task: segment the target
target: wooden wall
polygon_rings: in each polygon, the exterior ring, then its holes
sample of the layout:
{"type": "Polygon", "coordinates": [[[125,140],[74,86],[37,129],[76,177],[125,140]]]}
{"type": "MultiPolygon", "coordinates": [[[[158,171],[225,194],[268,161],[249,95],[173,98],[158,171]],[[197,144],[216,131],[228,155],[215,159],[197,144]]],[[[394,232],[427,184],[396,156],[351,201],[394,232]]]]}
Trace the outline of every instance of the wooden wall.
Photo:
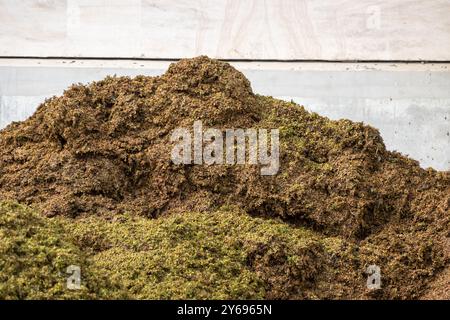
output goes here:
{"type": "Polygon", "coordinates": [[[450,61],[450,0],[230,0],[13,0],[0,0],[0,56],[67,57],[96,57],[153,58],[165,59],[196,56],[202,54],[224,59],[337,60],[421,60],[450,61]]]}

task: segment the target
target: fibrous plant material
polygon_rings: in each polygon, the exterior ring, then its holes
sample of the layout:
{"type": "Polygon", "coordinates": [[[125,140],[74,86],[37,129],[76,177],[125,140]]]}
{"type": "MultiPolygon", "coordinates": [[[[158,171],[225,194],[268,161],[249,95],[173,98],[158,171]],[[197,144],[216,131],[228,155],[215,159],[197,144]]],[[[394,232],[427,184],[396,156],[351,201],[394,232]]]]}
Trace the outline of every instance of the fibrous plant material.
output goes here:
{"type": "MultiPolygon", "coordinates": [[[[177,213],[157,219],[150,219],[129,214],[119,214],[109,221],[95,215],[74,220],[66,217],[47,218],[17,203],[2,202],[0,206],[1,273],[0,299],[88,299],[124,299],[308,299],[413,298],[423,297],[445,298],[445,290],[442,284],[444,272],[428,285],[433,275],[445,265],[445,257],[440,255],[441,249],[422,235],[417,239],[408,233],[392,244],[386,241],[367,241],[356,243],[337,237],[328,237],[304,227],[287,224],[278,218],[272,219],[252,217],[236,208],[224,207],[214,212],[177,213]],[[367,290],[366,267],[377,262],[382,268],[382,290],[367,290]],[[81,267],[81,290],[68,290],[66,286],[68,275],[66,271],[69,264],[81,267]],[[435,289],[434,282],[440,282],[435,289]]],[[[395,241],[395,236],[385,235],[389,239],[395,241]]]]}
{"type": "Polygon", "coordinates": [[[41,216],[30,209],[16,203],[6,202],[0,202],[0,299],[81,299],[104,298],[104,288],[110,288],[107,297],[121,298],[120,291],[114,289],[114,287],[102,273],[95,270],[95,266],[89,264],[87,258],[66,234],[63,224],[58,221],[51,220],[41,216]],[[78,290],[67,290],[67,267],[72,265],[83,266],[83,276],[85,280],[78,290]],[[111,291],[119,294],[115,296],[111,295],[111,291]]]}
{"type": "MultiPolygon", "coordinates": [[[[450,235],[450,173],[421,169],[417,162],[394,152],[387,151],[377,129],[347,120],[334,121],[306,111],[302,106],[254,94],[247,79],[229,64],[203,57],[173,63],[164,75],[157,77],[111,77],[86,85],[74,85],[61,96],[46,100],[28,120],[10,125],[0,133],[0,198],[17,201],[32,206],[45,216],[71,221],[76,229],[86,219],[105,221],[127,214],[140,220],[191,212],[214,215],[217,210],[227,206],[254,217],[282,219],[283,223],[308,229],[316,235],[318,245],[292,255],[306,259],[299,270],[281,273],[271,264],[248,258],[245,267],[270,277],[263,280],[265,291],[247,290],[262,293],[261,297],[290,298],[356,298],[360,297],[419,298],[437,274],[448,266],[448,239],[450,235]],[[259,164],[221,165],[174,164],[171,160],[171,134],[177,127],[192,128],[195,121],[202,121],[204,128],[230,129],[263,128],[280,130],[280,166],[277,175],[261,176],[259,164]],[[371,264],[379,265],[383,273],[383,289],[367,292],[361,283],[365,268],[371,264]],[[329,260],[322,239],[334,239],[337,249],[329,260]],[[302,294],[282,286],[299,287],[298,279],[310,286],[302,294]],[[326,290],[321,284],[331,283],[326,290]]],[[[123,250],[119,243],[113,241],[108,251],[94,254],[97,265],[107,269],[108,255],[125,257],[122,264],[129,260],[143,259],[153,265],[144,255],[137,258],[123,250]]],[[[283,249],[289,242],[269,242],[259,250],[274,250],[273,256],[285,256],[283,249]]],[[[114,225],[105,234],[113,235],[129,225],[114,225]]],[[[203,295],[195,290],[194,296],[221,296],[212,289],[203,295]]],[[[241,223],[242,217],[232,214],[226,218],[235,217],[235,224],[241,223]]],[[[201,224],[204,216],[193,216],[201,224]]],[[[172,291],[171,297],[185,297],[172,291]]],[[[147,295],[155,298],[158,293],[152,292],[147,295]]]]}

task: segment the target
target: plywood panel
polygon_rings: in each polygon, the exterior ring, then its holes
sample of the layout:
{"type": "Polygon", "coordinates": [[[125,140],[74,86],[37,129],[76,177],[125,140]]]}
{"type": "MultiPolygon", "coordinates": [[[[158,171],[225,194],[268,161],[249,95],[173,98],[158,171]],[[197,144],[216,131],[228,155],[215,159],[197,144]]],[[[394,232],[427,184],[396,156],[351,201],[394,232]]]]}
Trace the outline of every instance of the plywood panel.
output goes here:
{"type": "Polygon", "coordinates": [[[203,54],[222,59],[339,60],[450,60],[450,0],[319,0],[125,0],[0,0],[0,56],[114,57],[147,58],[173,58],[188,57],[203,54]]]}

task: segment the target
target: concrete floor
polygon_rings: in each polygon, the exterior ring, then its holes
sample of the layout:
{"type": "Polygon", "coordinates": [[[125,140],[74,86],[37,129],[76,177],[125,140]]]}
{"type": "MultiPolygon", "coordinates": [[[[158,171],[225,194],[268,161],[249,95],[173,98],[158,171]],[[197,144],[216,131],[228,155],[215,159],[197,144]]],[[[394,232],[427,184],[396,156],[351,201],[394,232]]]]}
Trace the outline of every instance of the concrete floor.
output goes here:
{"type": "MultiPolygon", "coordinates": [[[[432,167],[438,170],[450,170],[450,64],[341,63],[298,63],[242,62],[233,64],[247,76],[252,83],[254,92],[296,101],[310,110],[333,119],[347,118],[356,121],[362,121],[379,129],[389,150],[396,150],[419,161],[423,167],[432,167]]],[[[163,73],[170,62],[162,61],[66,60],[26,59],[0,59],[0,128],[4,127],[12,121],[23,120],[30,116],[41,102],[48,97],[61,94],[66,87],[75,82],[85,83],[101,79],[107,75],[123,75],[134,76],[139,74],[156,75],[163,73]]]]}

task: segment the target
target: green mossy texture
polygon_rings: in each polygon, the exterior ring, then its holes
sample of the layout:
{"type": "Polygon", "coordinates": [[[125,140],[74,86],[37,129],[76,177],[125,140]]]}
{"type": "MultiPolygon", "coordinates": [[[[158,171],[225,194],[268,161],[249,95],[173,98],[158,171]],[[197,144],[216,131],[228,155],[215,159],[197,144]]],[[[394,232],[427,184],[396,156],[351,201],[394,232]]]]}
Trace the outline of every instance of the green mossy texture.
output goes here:
{"type": "Polygon", "coordinates": [[[445,266],[446,260],[438,243],[429,232],[400,235],[395,229],[358,243],[338,237],[325,236],[310,229],[289,224],[277,218],[253,217],[235,207],[223,207],[214,212],[196,212],[176,213],[156,219],[150,219],[130,214],[119,214],[108,220],[95,216],[73,219],[65,217],[48,218],[25,206],[12,202],[0,202],[0,299],[297,299],[418,298],[426,287],[427,279],[445,266]],[[370,263],[382,266],[383,291],[367,291],[364,271],[370,263]],[[81,267],[81,290],[69,290],[66,286],[67,276],[66,269],[70,264],[81,267]]]}
{"type": "Polygon", "coordinates": [[[77,299],[81,298],[174,299],[264,299],[270,289],[265,275],[258,272],[257,267],[269,262],[263,258],[283,251],[283,264],[292,269],[301,263],[302,256],[297,253],[306,248],[316,248],[320,238],[312,232],[302,228],[291,226],[277,219],[254,218],[235,209],[224,208],[214,213],[182,213],[156,219],[149,219],[125,214],[108,221],[95,216],[74,220],[63,218],[44,218],[31,209],[15,203],[3,201],[0,205],[1,273],[0,299],[77,299]],[[66,288],[66,267],[73,264],[80,266],[82,271],[82,290],[70,290],[66,288]],[[248,262],[250,258],[262,260],[257,263],[248,262]]]}
{"type": "Polygon", "coordinates": [[[31,209],[13,202],[0,202],[0,299],[73,299],[102,297],[104,288],[108,281],[101,277],[93,276],[94,268],[89,265],[85,256],[75,244],[71,242],[70,237],[66,234],[64,225],[57,221],[40,216],[31,209]],[[79,290],[68,290],[66,286],[67,277],[66,268],[71,265],[81,266],[85,279],[79,290]]]}

